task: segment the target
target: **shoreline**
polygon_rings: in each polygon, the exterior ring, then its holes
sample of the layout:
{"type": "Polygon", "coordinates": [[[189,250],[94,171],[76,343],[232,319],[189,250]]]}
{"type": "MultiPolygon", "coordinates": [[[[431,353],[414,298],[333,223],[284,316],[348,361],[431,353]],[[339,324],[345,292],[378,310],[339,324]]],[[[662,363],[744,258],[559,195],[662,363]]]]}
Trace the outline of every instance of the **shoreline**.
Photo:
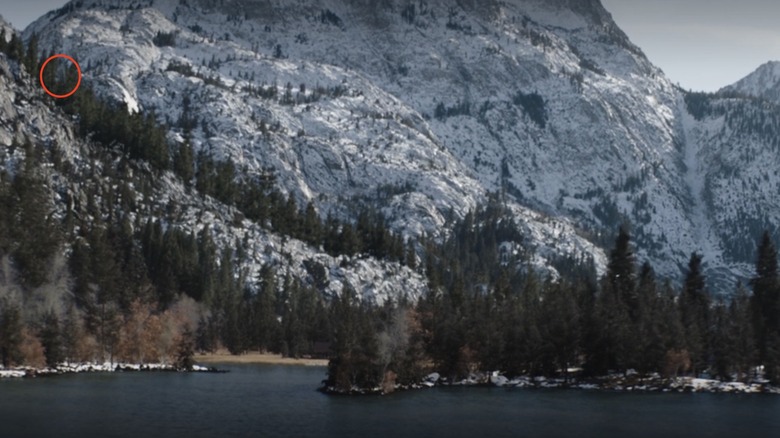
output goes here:
{"type": "Polygon", "coordinates": [[[5,379],[47,377],[70,374],[91,373],[111,373],[134,372],[167,372],[190,373],[223,373],[228,371],[218,369],[212,366],[208,367],[199,365],[193,365],[192,369],[181,369],[171,364],[157,363],[139,364],[133,363],[111,362],[105,362],[103,363],[63,363],[54,368],[47,367],[39,368],[24,366],[5,368],[0,366],[0,380],[5,379]]]}
{"type": "Polygon", "coordinates": [[[239,355],[233,355],[227,352],[219,351],[215,353],[197,354],[193,357],[196,363],[211,364],[258,364],[281,365],[309,366],[318,367],[327,367],[328,363],[328,359],[323,359],[303,358],[299,359],[284,357],[280,354],[262,353],[255,352],[239,355]]]}
{"type": "Polygon", "coordinates": [[[562,378],[551,378],[523,376],[509,379],[501,375],[488,375],[480,372],[462,380],[450,381],[436,373],[432,373],[419,383],[408,385],[397,385],[388,392],[383,391],[381,387],[371,388],[356,388],[346,391],[327,386],[321,386],[317,391],[336,396],[388,395],[393,393],[447,387],[489,387],[510,389],[552,389],[579,390],[603,392],[644,393],[700,393],[723,394],[773,394],[780,395],[780,387],[774,386],[765,381],[753,381],[746,383],[733,381],[727,382],[711,379],[684,376],[664,378],[656,374],[642,377],[637,376],[611,375],[585,379],[571,379],[567,381],[562,378]]]}

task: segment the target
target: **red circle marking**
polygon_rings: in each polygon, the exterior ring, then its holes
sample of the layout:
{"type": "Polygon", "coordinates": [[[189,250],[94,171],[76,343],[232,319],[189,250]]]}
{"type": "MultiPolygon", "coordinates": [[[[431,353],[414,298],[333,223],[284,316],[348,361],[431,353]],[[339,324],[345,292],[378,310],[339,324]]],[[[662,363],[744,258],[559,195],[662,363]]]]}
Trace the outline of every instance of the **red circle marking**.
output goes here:
{"type": "Polygon", "coordinates": [[[71,57],[67,55],[63,54],[57,54],[48,58],[43,64],[40,70],[40,82],[45,92],[49,95],[53,97],[58,99],[62,99],[67,98],[71,96],[77,91],[80,86],[82,78],[82,73],[79,64],[71,57]],[[77,83],[73,90],[66,94],[62,95],[55,94],[50,91],[45,85],[43,77],[44,71],[48,63],[57,58],[62,58],[68,60],[74,64],[77,70],[78,74],[77,83]]]}

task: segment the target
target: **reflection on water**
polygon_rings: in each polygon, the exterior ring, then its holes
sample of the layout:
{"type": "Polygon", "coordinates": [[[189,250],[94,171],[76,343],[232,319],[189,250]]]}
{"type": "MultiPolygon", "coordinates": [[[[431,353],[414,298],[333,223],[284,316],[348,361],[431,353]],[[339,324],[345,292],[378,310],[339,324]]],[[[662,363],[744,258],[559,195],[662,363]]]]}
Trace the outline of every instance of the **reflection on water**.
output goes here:
{"type": "Polygon", "coordinates": [[[0,437],[44,436],[71,437],[103,436],[130,437],[168,436],[199,437],[228,436],[289,437],[511,437],[554,436],[600,437],[622,436],[641,437],[661,436],[672,437],[780,436],[780,396],[762,395],[669,394],[608,393],[570,390],[530,390],[487,388],[441,388],[382,396],[358,397],[328,397],[313,390],[324,377],[325,368],[285,366],[229,366],[231,374],[130,373],[126,374],[84,374],[42,379],[0,381],[0,437]]]}

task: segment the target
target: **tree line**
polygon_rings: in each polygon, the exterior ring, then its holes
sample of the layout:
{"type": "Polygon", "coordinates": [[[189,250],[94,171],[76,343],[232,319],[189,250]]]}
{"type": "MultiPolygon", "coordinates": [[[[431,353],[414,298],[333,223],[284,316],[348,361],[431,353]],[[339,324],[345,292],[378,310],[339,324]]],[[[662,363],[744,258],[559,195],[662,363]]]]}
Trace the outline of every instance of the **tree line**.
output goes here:
{"type": "MultiPolygon", "coordinates": [[[[19,163],[3,163],[0,173],[0,351],[3,365],[52,365],[64,361],[105,360],[175,361],[181,351],[212,350],[223,347],[236,354],[251,350],[269,350],[296,357],[312,352],[315,342],[327,342],[330,335],[325,301],[316,284],[306,284],[273,266],[266,266],[258,278],[248,278],[244,268],[249,246],[240,240],[219,248],[209,227],[187,233],[175,225],[177,204],[161,208],[147,203],[159,186],[155,182],[163,172],[173,172],[189,189],[237,208],[241,215],[281,235],[295,237],[336,255],[365,253],[380,258],[406,262],[406,242],[387,228],[384,218],[371,209],[362,209],[355,222],[320,217],[311,203],[300,210],[293,197],[281,194],[269,173],[252,178],[228,161],[218,161],[203,151],[194,156],[189,140],[177,145],[168,144],[165,127],[153,115],[131,114],[124,107],[105,103],[87,85],[71,98],[57,101],[51,108],[77,117],[76,132],[88,145],[79,152],[89,159],[78,169],[66,159],[63,145],[13,141],[9,151],[22,150],[19,163]],[[66,177],[65,185],[46,168],[66,177]]],[[[34,50],[28,54],[17,36],[0,49],[27,72],[35,72],[41,65],[34,50]]],[[[67,70],[47,69],[47,84],[56,87],[69,81],[67,70]]],[[[33,75],[19,76],[32,87],[37,78],[33,75]]]]}
{"type": "Polygon", "coordinates": [[[335,329],[333,337],[335,357],[330,363],[328,385],[346,391],[356,388],[391,388],[396,383],[418,383],[428,372],[437,371],[452,381],[478,371],[501,371],[511,376],[530,375],[569,378],[572,370],[580,377],[594,377],[634,370],[642,374],[710,376],[727,381],[748,381],[759,376],[759,366],[763,366],[764,376],[773,383],[780,381],[780,283],[778,279],[777,252],[768,232],[764,234],[759,244],[755,274],[747,288],[740,284],[730,301],[714,300],[707,290],[700,254],[692,253],[684,281],[680,286],[658,279],[649,263],[637,264],[627,230],[621,229],[611,253],[607,272],[598,280],[586,263],[574,260],[562,279],[542,278],[531,270],[516,269],[516,264],[500,264],[490,240],[501,241],[498,216],[492,216],[489,208],[481,212],[482,219],[464,230],[462,222],[441,249],[426,252],[426,271],[431,287],[427,295],[417,302],[387,303],[379,308],[365,305],[346,292],[333,303],[335,329]]]}
{"type": "MultiPolygon", "coordinates": [[[[311,204],[300,210],[293,197],[280,193],[271,174],[251,178],[228,161],[218,161],[202,150],[196,155],[188,142],[168,145],[166,130],[152,115],[128,114],[126,109],[106,104],[87,88],[58,104],[59,110],[78,117],[78,133],[93,146],[83,152],[101,166],[73,169],[57,144],[15,143],[25,158],[12,172],[0,171],[0,354],[3,364],[55,365],[62,361],[106,360],[187,362],[192,350],[224,347],[237,354],[250,350],[268,350],[295,356],[310,354],[315,343],[330,342],[329,384],[345,389],[415,382],[434,369],[453,379],[477,370],[501,370],[510,374],[565,375],[574,367],[589,375],[633,369],[643,372],[710,374],[726,379],[749,379],[757,365],[764,365],[767,378],[776,382],[780,373],[780,294],[775,246],[766,232],[760,242],[754,279],[729,302],[714,301],[707,290],[700,255],[692,254],[685,280],[679,287],[656,277],[650,264],[637,264],[626,229],[619,232],[605,276],[597,278],[590,260],[560,259],[553,263],[563,275],[557,280],[538,273],[510,212],[497,195],[462,219],[449,221],[450,235],[441,242],[425,237],[410,242],[389,231],[381,214],[369,208],[356,212],[356,221],[321,219],[311,204]],[[151,196],[158,175],[171,170],[189,188],[236,208],[246,217],[282,235],[295,237],[334,254],[364,254],[408,265],[427,276],[429,292],[414,303],[402,297],[376,306],[360,298],[348,286],[336,297],[326,300],[316,282],[305,282],[268,265],[253,279],[241,267],[249,249],[240,241],[220,249],[208,227],[188,232],[176,227],[171,212],[145,206],[137,199],[151,196]],[[42,163],[51,163],[57,172],[81,182],[77,193],[55,186],[42,163]],[[59,209],[53,198],[65,200],[59,209]]],[[[0,47],[23,64],[26,51],[18,40],[0,47]]]]}

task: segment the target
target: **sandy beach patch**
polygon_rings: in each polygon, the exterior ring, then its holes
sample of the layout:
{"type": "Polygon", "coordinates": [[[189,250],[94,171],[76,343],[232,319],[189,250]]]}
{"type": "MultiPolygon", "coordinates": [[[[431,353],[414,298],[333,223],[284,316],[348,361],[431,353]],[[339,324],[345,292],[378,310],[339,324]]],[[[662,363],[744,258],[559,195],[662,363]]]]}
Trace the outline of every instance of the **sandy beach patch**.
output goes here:
{"type": "Polygon", "coordinates": [[[215,353],[201,354],[196,354],[194,358],[196,363],[211,364],[215,363],[252,364],[271,364],[292,365],[315,366],[325,367],[328,363],[328,359],[319,359],[303,358],[299,359],[284,357],[278,354],[264,353],[248,353],[240,355],[233,355],[225,351],[219,351],[215,353]]]}

